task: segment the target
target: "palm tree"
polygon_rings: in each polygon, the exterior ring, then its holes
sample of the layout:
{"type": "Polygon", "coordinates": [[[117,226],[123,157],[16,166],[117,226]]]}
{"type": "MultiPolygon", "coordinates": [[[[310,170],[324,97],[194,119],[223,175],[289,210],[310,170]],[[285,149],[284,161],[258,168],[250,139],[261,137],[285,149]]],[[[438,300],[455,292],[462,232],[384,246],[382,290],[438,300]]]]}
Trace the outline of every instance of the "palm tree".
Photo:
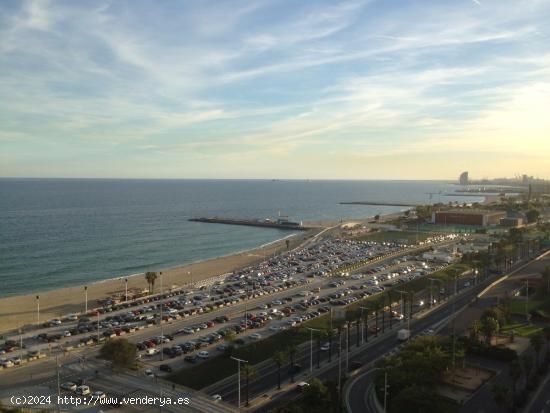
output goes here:
{"type": "Polygon", "coordinates": [[[381,309],[382,313],[382,333],[384,333],[385,329],[385,301],[384,297],[381,297],[380,302],[381,309]]]}
{"type": "Polygon", "coordinates": [[[290,374],[290,379],[291,383],[294,383],[294,358],[296,354],[297,350],[296,346],[292,343],[287,349],[287,354],[289,355],[290,363],[290,370],[289,368],[290,374]]]}
{"type": "Polygon", "coordinates": [[[490,346],[493,335],[497,333],[499,329],[499,324],[497,320],[493,317],[486,317],[482,319],[482,327],[485,337],[486,344],[490,346]]]}
{"type": "Polygon", "coordinates": [[[479,320],[475,320],[472,324],[470,328],[470,338],[476,341],[480,340],[479,339],[479,335],[482,329],[482,326],[479,320]]]}
{"type": "Polygon", "coordinates": [[[251,365],[247,363],[246,363],[242,366],[241,371],[241,375],[244,376],[245,380],[245,384],[246,388],[245,392],[246,396],[246,402],[245,406],[249,407],[249,382],[257,378],[257,372],[255,368],[251,365]]]}
{"type": "Polygon", "coordinates": [[[278,389],[281,389],[281,368],[282,366],[285,362],[287,358],[286,354],[282,351],[279,351],[275,352],[272,358],[272,359],[277,366],[278,370],[278,389]]]}
{"type": "Polygon", "coordinates": [[[494,400],[497,405],[501,411],[502,411],[506,404],[507,400],[507,389],[504,385],[498,384],[494,384],[491,389],[493,394],[494,400]]]}
{"type": "Polygon", "coordinates": [[[380,303],[377,299],[374,303],[375,319],[375,336],[378,337],[378,322],[380,306],[380,303]]]}
{"type": "Polygon", "coordinates": [[[153,293],[154,289],[154,285],[157,278],[157,273],[155,272],[146,272],[145,277],[148,283],[150,293],[153,293]]]}
{"type": "Polygon", "coordinates": [[[328,327],[325,331],[325,336],[328,340],[329,345],[328,354],[329,358],[328,356],[329,363],[331,362],[332,354],[332,343],[334,334],[334,330],[332,328],[328,327]]]}
{"type": "Polygon", "coordinates": [[[515,403],[517,386],[517,382],[521,376],[521,366],[518,361],[517,358],[510,363],[509,370],[509,375],[512,381],[512,406],[515,407],[515,403]]]}
{"type": "Polygon", "coordinates": [[[392,299],[391,290],[390,288],[387,292],[389,307],[389,325],[390,331],[392,328],[392,307],[392,299]]]}

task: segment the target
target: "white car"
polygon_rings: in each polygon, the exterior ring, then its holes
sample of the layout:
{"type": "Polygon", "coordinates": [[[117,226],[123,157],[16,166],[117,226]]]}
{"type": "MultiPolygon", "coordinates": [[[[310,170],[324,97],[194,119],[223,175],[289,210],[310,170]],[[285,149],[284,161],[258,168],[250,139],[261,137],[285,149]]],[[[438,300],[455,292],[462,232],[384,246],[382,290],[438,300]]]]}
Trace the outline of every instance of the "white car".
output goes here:
{"type": "Polygon", "coordinates": [[[269,330],[275,332],[282,330],[280,326],[273,325],[269,327],[269,330]]]}
{"type": "Polygon", "coordinates": [[[218,394],[214,394],[216,395],[212,395],[211,397],[213,401],[218,402],[216,401],[220,401],[222,400],[222,396],[218,394]]]}
{"type": "Polygon", "coordinates": [[[328,351],[330,348],[330,343],[326,342],[328,343],[323,344],[320,348],[321,351],[328,351]]]}
{"type": "Polygon", "coordinates": [[[205,359],[209,358],[209,352],[207,351],[202,351],[198,352],[197,356],[200,358],[205,359]]]}
{"type": "Polygon", "coordinates": [[[254,333],[249,336],[251,340],[257,340],[261,338],[262,336],[258,333],[254,333]]]}

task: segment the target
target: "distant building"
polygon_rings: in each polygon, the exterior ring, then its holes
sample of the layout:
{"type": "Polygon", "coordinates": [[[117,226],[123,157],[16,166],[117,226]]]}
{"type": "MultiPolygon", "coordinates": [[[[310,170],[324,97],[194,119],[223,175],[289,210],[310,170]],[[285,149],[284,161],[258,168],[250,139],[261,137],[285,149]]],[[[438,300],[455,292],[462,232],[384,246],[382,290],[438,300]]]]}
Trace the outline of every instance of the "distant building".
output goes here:
{"type": "Polygon", "coordinates": [[[524,224],[523,218],[517,217],[505,217],[500,219],[500,224],[501,226],[510,227],[520,227],[524,224]]]}
{"type": "Polygon", "coordinates": [[[508,212],[506,217],[502,218],[501,217],[500,224],[501,226],[512,227],[520,227],[524,225],[527,221],[527,219],[524,213],[521,212],[511,211],[509,212],[508,212]]]}
{"type": "Polygon", "coordinates": [[[442,224],[447,225],[449,224],[475,226],[481,226],[496,225],[500,224],[500,219],[506,217],[506,212],[502,211],[490,211],[470,209],[459,210],[437,211],[432,214],[432,222],[436,224],[442,224]]]}
{"type": "Polygon", "coordinates": [[[461,173],[459,177],[459,184],[462,185],[468,185],[469,181],[468,172],[466,171],[462,173],[461,173]]]}

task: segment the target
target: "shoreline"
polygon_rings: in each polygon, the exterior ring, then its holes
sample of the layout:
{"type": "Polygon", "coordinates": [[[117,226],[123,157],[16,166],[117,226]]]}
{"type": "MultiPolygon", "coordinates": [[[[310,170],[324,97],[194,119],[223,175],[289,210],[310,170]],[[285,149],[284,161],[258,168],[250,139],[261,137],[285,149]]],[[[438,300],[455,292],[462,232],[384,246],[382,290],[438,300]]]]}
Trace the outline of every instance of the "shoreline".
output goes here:
{"type": "MultiPolygon", "coordinates": [[[[37,303],[36,296],[39,295],[40,323],[57,317],[61,317],[73,313],[82,313],[85,309],[85,286],[87,287],[88,303],[88,311],[99,306],[98,300],[103,299],[125,290],[125,280],[128,279],[128,290],[148,288],[143,272],[129,275],[119,276],[68,287],[60,287],[55,289],[5,297],[0,297],[0,334],[16,329],[23,328],[36,324],[38,319],[37,303]]],[[[162,269],[165,290],[201,281],[216,276],[234,272],[262,261],[267,257],[279,254],[286,251],[286,240],[290,241],[289,249],[293,249],[320,231],[313,229],[302,233],[288,235],[250,249],[242,250],[216,257],[192,262],[162,269]]],[[[161,287],[158,278],[153,292],[157,293],[161,287]]]]}
{"type": "MultiPolygon", "coordinates": [[[[132,274],[132,275],[115,277],[84,284],[50,290],[5,297],[0,297],[0,335],[22,328],[26,329],[37,324],[38,316],[36,295],[39,295],[40,323],[74,313],[83,313],[85,309],[85,286],[87,287],[88,305],[88,310],[98,307],[98,300],[107,298],[113,295],[123,293],[125,289],[125,280],[128,279],[128,291],[135,289],[142,289],[148,286],[143,273],[132,274]]],[[[332,227],[339,227],[349,221],[365,224],[371,221],[374,217],[367,217],[360,219],[348,219],[340,221],[320,221],[313,223],[318,226],[302,233],[292,234],[247,250],[243,250],[225,255],[162,269],[163,276],[164,290],[180,287],[186,284],[192,284],[212,277],[235,272],[263,261],[269,256],[279,255],[287,250],[285,240],[290,240],[288,251],[296,248],[323,230],[332,227]]],[[[380,216],[380,224],[401,215],[403,211],[385,214],[380,216]]],[[[158,293],[160,288],[160,280],[157,279],[153,293],[158,293]]]]}

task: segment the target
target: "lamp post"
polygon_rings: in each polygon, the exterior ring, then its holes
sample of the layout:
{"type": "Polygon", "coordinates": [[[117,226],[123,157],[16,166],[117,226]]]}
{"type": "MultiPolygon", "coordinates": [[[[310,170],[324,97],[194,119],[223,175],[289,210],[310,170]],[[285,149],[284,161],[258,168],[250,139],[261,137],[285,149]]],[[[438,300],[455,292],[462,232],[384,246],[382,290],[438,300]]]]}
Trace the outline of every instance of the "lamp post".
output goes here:
{"type": "Polygon", "coordinates": [[[39,295],[36,295],[37,313],[37,326],[41,325],[40,324],[40,299],[39,295]]]}
{"type": "Polygon", "coordinates": [[[20,327],[19,331],[20,335],[20,349],[22,352],[23,348],[23,327],[20,327]]]}
{"type": "Polygon", "coordinates": [[[84,286],[85,296],[85,314],[89,313],[88,312],[88,287],[86,286],[84,286]]]}
{"type": "Polygon", "coordinates": [[[125,301],[128,301],[128,280],[129,279],[125,278],[125,301]]]}
{"type": "Polygon", "coordinates": [[[237,361],[238,365],[238,408],[240,411],[241,401],[241,396],[240,377],[240,367],[241,363],[247,363],[248,361],[231,356],[230,358],[236,361],[237,361]]]}
{"type": "Polygon", "coordinates": [[[313,331],[320,331],[319,329],[311,328],[307,328],[310,332],[310,371],[311,375],[313,371],[313,331]]]}
{"type": "Polygon", "coordinates": [[[160,273],[161,289],[161,294],[160,313],[160,317],[161,337],[161,361],[163,361],[164,355],[164,336],[163,315],[163,305],[164,301],[163,286],[163,275],[161,271],[160,273]]]}
{"type": "Polygon", "coordinates": [[[430,308],[432,308],[433,304],[433,281],[438,281],[437,279],[433,278],[428,278],[429,281],[430,279],[430,308]]]}
{"type": "Polygon", "coordinates": [[[365,323],[363,320],[363,310],[367,310],[367,324],[368,322],[368,308],[363,306],[360,307],[361,311],[361,317],[362,325],[361,340],[364,344],[365,340],[365,323]]]}

